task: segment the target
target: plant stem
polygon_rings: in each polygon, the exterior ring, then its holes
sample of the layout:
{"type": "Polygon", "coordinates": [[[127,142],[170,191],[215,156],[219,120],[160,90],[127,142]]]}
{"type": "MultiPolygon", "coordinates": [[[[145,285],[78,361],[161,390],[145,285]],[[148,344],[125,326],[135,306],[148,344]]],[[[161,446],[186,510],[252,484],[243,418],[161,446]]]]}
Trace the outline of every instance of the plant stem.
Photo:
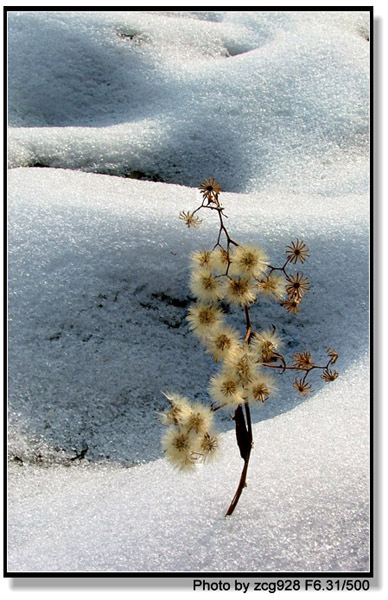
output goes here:
{"type": "Polygon", "coordinates": [[[245,403],[246,421],[245,421],[243,412],[240,405],[236,410],[235,416],[236,428],[236,435],[241,455],[244,460],[244,464],[237,489],[225,516],[231,516],[236,507],[243,490],[246,486],[246,479],[250,456],[253,444],[252,435],[252,426],[249,405],[245,403]]]}
{"type": "MultiPolygon", "coordinates": [[[[235,422],[237,443],[240,450],[240,454],[244,461],[244,464],[237,489],[225,516],[229,516],[232,514],[236,507],[244,487],[246,487],[246,479],[250,456],[253,445],[253,440],[251,416],[249,404],[247,401],[244,405],[245,411],[245,416],[241,405],[237,407],[234,418],[235,422]]],[[[245,342],[249,344],[252,332],[252,326],[249,311],[249,309],[246,305],[244,308],[247,332],[246,330],[245,342]]]]}

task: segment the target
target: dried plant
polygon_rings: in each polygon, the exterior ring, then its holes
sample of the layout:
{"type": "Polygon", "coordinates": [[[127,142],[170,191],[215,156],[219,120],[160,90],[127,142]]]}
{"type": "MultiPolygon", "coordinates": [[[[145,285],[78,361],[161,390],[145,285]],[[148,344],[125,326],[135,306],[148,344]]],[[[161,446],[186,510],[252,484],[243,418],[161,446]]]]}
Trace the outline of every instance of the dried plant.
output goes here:
{"type": "Polygon", "coordinates": [[[281,375],[290,369],[299,373],[292,384],[299,394],[306,395],[312,390],[311,384],[307,379],[312,370],[322,370],[321,378],[326,382],[334,381],[339,374],[329,368],[337,361],[338,355],[332,348],[327,349],[328,359],[325,365],[316,365],[309,351],[295,352],[289,365],[281,351],[282,341],[274,326],[266,330],[254,330],[249,309],[262,297],[279,302],[288,313],[298,313],[304,297],[310,288],[310,282],[301,272],[289,273],[290,265],[303,264],[309,256],[309,251],[303,241],[296,240],[286,247],[284,264],[280,266],[272,266],[265,251],[256,245],[241,245],[231,237],[225,223],[226,216],[219,200],[221,186],[211,177],[199,186],[203,202],[193,211],[181,212],[179,217],[190,228],[198,228],[202,222],[197,213],[205,209],[217,212],[219,225],[218,237],[212,249],[195,252],[191,257],[190,289],[198,301],[190,307],[187,318],[190,328],[204,345],[206,350],[222,368],[210,379],[209,392],[212,402],[209,407],[199,404],[191,404],[187,398],[174,394],[165,394],[170,406],[162,416],[168,428],[161,442],[166,456],[177,468],[184,470],[193,469],[198,462],[211,460],[217,455],[218,437],[214,429],[213,413],[222,408],[233,409],[237,444],[244,464],[237,490],[225,515],[232,515],[246,484],[247,473],[253,442],[250,406],[259,403],[264,403],[276,390],[275,375],[281,375]],[[226,322],[221,303],[240,307],[244,315],[245,326],[243,334],[226,322]]]}

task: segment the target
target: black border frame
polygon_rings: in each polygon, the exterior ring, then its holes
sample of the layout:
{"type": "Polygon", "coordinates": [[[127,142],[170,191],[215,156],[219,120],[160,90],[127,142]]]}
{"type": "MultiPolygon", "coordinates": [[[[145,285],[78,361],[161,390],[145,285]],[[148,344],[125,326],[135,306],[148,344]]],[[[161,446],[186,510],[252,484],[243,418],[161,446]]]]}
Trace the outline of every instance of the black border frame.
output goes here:
{"type": "MultiPolygon", "coordinates": [[[[116,11],[125,10],[125,7],[103,6],[96,8],[85,6],[3,6],[3,93],[4,105],[3,112],[4,134],[3,140],[4,196],[3,214],[4,224],[4,248],[3,269],[4,279],[3,296],[4,316],[3,320],[4,376],[3,389],[4,393],[3,416],[4,451],[3,468],[3,522],[4,526],[3,549],[3,578],[74,578],[79,579],[94,578],[147,579],[151,578],[218,579],[238,578],[242,580],[253,577],[257,580],[276,579],[369,579],[375,576],[374,568],[375,534],[375,518],[376,500],[374,496],[375,487],[374,468],[375,464],[374,445],[374,358],[374,278],[373,273],[374,257],[373,253],[374,233],[374,134],[373,130],[374,122],[374,6],[323,6],[256,6],[261,11],[344,11],[369,12],[370,18],[370,229],[370,274],[369,278],[370,300],[370,325],[369,329],[371,354],[370,359],[370,478],[370,571],[334,572],[287,572],[144,572],[22,572],[8,571],[7,566],[7,420],[7,318],[7,200],[7,177],[6,173],[7,141],[6,129],[8,120],[7,91],[7,13],[20,10],[41,12],[60,11],[116,11]]],[[[252,6],[233,7],[213,6],[186,6],[182,7],[160,6],[132,6],[129,11],[156,10],[182,10],[186,11],[202,9],[209,11],[252,11],[252,6]]]]}

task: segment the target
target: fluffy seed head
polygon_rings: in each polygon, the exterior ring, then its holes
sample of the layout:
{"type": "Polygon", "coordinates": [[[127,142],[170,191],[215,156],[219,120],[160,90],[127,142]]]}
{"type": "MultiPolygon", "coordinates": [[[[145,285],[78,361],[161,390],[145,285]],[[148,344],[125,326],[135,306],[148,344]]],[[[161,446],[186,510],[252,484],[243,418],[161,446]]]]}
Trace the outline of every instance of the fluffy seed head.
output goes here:
{"type": "Polygon", "coordinates": [[[211,269],[212,253],[211,251],[205,250],[201,250],[203,251],[199,251],[192,253],[191,257],[191,261],[193,265],[194,266],[201,267],[209,269],[211,269]]]}
{"type": "Polygon", "coordinates": [[[238,306],[247,306],[256,300],[256,295],[257,289],[250,278],[244,277],[238,277],[228,277],[224,283],[224,297],[230,304],[238,306]]]}
{"type": "Polygon", "coordinates": [[[227,325],[221,325],[214,328],[207,338],[206,343],[207,347],[206,352],[211,354],[215,362],[225,359],[232,350],[237,348],[237,347],[241,342],[240,341],[238,332],[233,328],[227,325]]]}
{"type": "Polygon", "coordinates": [[[222,405],[233,406],[244,403],[243,390],[239,384],[238,380],[229,372],[221,372],[221,373],[213,377],[210,382],[210,394],[214,400],[222,405]]]}
{"type": "Polygon", "coordinates": [[[170,427],[166,432],[162,440],[162,445],[166,458],[176,467],[181,470],[192,470],[195,466],[195,459],[193,443],[194,438],[187,431],[170,427]]]}
{"type": "Polygon", "coordinates": [[[257,369],[255,362],[254,357],[247,344],[243,344],[234,349],[226,358],[225,363],[225,372],[229,373],[236,378],[239,383],[244,386],[250,382],[256,373],[257,369]]]}
{"type": "Polygon", "coordinates": [[[182,426],[189,432],[193,431],[197,434],[204,433],[210,429],[212,425],[213,421],[213,414],[209,408],[199,403],[197,403],[192,405],[190,413],[182,420],[182,426]]]}
{"type": "Polygon", "coordinates": [[[271,330],[266,330],[259,332],[255,332],[252,338],[251,343],[252,351],[257,358],[258,362],[266,363],[270,362],[274,359],[274,355],[282,345],[282,341],[280,337],[276,333],[273,329],[271,330]]]}
{"type": "Polygon", "coordinates": [[[250,400],[251,399],[254,401],[264,403],[267,399],[276,389],[275,385],[274,380],[270,375],[266,374],[259,373],[252,381],[249,385],[248,390],[250,400]]]}
{"type": "Polygon", "coordinates": [[[201,440],[199,445],[198,452],[202,455],[204,462],[208,462],[214,460],[217,456],[219,449],[219,438],[215,433],[211,432],[206,432],[201,440]]]}
{"type": "Polygon", "coordinates": [[[215,302],[222,297],[222,293],[220,280],[213,275],[209,270],[201,268],[193,271],[190,281],[190,287],[192,292],[197,299],[207,302],[215,302]]]}
{"type": "Polygon", "coordinates": [[[258,288],[261,294],[271,299],[276,300],[280,300],[284,298],[286,294],[285,288],[286,282],[286,278],[282,275],[276,274],[272,274],[267,277],[262,278],[258,283],[258,288]]]}
{"type": "Polygon", "coordinates": [[[229,264],[228,259],[228,254],[225,249],[221,247],[216,247],[212,252],[212,266],[213,270],[219,274],[225,274],[229,264]]]}
{"type": "Polygon", "coordinates": [[[210,305],[200,302],[197,303],[189,308],[187,319],[190,327],[198,337],[202,338],[206,337],[213,328],[222,322],[222,311],[214,305],[210,305]]]}
{"type": "Polygon", "coordinates": [[[177,394],[163,393],[171,405],[170,409],[166,410],[161,416],[164,423],[167,424],[173,424],[177,425],[183,421],[190,413],[191,410],[189,401],[184,397],[177,394]]]}
{"type": "Polygon", "coordinates": [[[254,246],[238,246],[233,251],[231,255],[231,261],[232,261],[230,274],[235,275],[239,275],[247,277],[257,277],[262,274],[266,270],[268,263],[268,258],[265,252],[261,248],[254,246]]]}

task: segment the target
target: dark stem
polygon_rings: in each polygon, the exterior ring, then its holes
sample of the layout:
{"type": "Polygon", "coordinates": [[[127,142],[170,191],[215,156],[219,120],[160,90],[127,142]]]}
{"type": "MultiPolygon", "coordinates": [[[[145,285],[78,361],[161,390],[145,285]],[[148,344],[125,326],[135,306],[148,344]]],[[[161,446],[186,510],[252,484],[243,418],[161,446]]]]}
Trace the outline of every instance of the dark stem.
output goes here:
{"type": "Polygon", "coordinates": [[[234,512],[243,490],[246,486],[246,480],[250,456],[253,444],[252,437],[252,428],[249,405],[245,403],[246,421],[245,423],[244,415],[241,405],[236,410],[234,419],[236,424],[236,432],[237,442],[239,446],[241,455],[244,460],[244,464],[237,489],[225,516],[230,516],[234,512]]]}
{"type": "MultiPolygon", "coordinates": [[[[240,454],[244,461],[244,464],[237,489],[225,516],[230,516],[234,511],[236,507],[243,490],[246,485],[246,480],[250,456],[253,445],[253,440],[251,416],[249,404],[247,401],[244,405],[245,411],[245,416],[241,405],[238,406],[235,412],[234,418],[235,422],[237,443],[240,450],[240,454]]],[[[244,306],[247,332],[246,331],[245,342],[249,343],[252,331],[252,326],[248,307],[244,306]]]]}

